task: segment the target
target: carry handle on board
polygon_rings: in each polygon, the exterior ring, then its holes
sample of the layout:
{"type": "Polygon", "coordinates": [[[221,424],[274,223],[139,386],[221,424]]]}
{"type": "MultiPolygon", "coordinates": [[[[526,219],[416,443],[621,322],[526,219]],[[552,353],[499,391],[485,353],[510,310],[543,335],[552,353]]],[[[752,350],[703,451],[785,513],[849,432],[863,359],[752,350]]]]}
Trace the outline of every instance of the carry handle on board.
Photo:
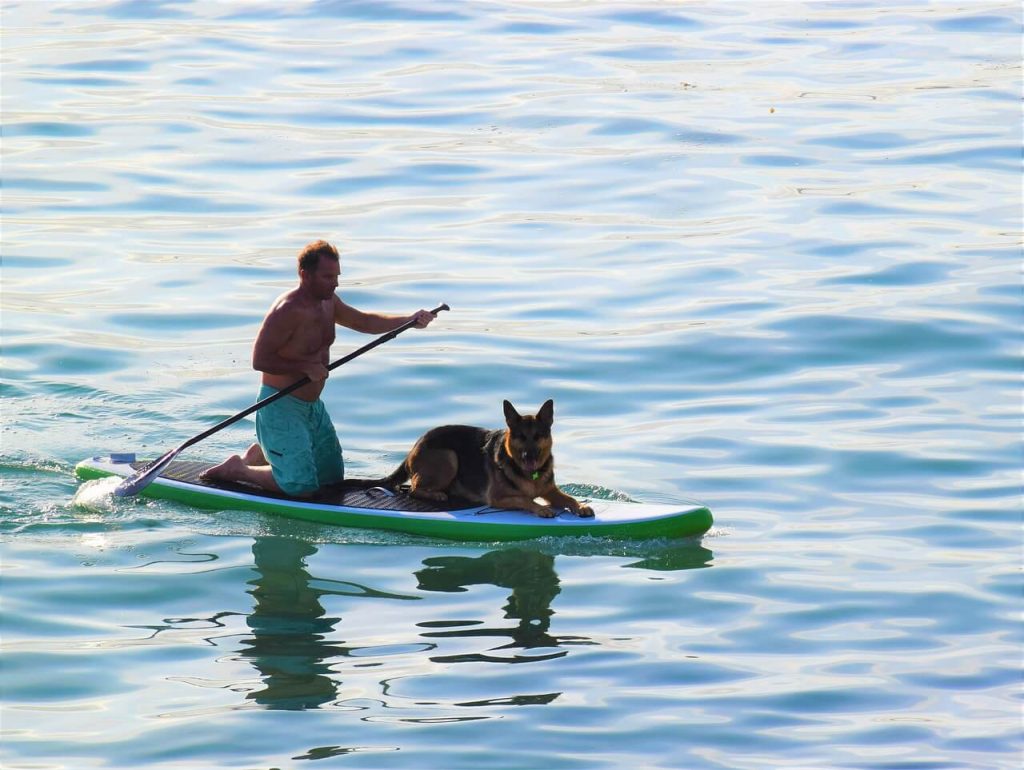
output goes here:
{"type": "MultiPolygon", "coordinates": [[[[311,382],[308,376],[303,376],[300,380],[277,392],[261,400],[244,410],[228,418],[209,429],[189,439],[160,457],[121,482],[112,493],[116,496],[133,496],[151,483],[160,473],[180,452],[242,419],[274,401],[289,394],[311,382]]],[[[416,320],[411,320],[380,336],[369,343],[330,364],[327,368],[330,371],[348,362],[383,343],[388,341],[416,324],[416,320]]],[[[429,312],[436,316],[439,312],[450,310],[448,304],[442,304],[429,312]]]]}

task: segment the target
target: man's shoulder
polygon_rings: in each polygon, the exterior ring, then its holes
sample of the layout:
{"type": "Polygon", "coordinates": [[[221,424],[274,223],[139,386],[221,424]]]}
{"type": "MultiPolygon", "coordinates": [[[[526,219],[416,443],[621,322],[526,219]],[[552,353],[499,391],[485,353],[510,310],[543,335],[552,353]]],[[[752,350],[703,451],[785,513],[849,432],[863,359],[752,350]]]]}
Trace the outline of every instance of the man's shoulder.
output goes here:
{"type": "Polygon", "coordinates": [[[283,321],[289,318],[303,316],[308,310],[305,304],[301,299],[296,290],[292,289],[280,295],[272,304],[268,312],[267,317],[279,318],[283,321]]]}
{"type": "Polygon", "coordinates": [[[336,293],[331,300],[332,309],[336,322],[349,327],[354,321],[359,312],[353,307],[344,302],[336,293]]]}

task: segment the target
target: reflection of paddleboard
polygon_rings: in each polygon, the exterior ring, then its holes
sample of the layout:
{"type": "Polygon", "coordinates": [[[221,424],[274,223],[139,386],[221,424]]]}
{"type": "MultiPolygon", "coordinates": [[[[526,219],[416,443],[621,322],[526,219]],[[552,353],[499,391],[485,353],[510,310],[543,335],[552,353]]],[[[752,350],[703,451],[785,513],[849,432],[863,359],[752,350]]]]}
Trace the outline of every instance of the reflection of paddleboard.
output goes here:
{"type": "MultiPolygon", "coordinates": [[[[321,523],[352,527],[384,529],[426,536],[465,541],[519,540],[547,536],[583,535],[620,538],[686,537],[704,534],[712,525],[712,515],[705,506],[650,504],[595,499],[586,500],[595,512],[595,517],[583,519],[565,511],[553,519],[543,519],[526,512],[451,503],[447,508],[400,493],[392,494],[382,489],[356,490],[324,490],[312,499],[300,499],[235,483],[200,480],[199,476],[211,463],[173,461],[140,493],[146,496],[174,500],[197,507],[216,510],[239,509],[265,512],[321,523]]],[[[77,477],[86,480],[112,476],[127,477],[147,464],[136,461],[132,454],[86,459],[76,466],[77,477]]]]}

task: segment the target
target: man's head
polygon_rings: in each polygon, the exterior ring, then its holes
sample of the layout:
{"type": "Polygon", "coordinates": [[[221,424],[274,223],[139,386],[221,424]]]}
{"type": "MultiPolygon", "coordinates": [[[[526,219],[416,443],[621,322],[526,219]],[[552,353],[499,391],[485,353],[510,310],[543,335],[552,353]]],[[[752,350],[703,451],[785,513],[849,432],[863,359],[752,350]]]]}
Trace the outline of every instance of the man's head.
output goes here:
{"type": "Polygon", "coordinates": [[[304,270],[312,272],[316,271],[322,259],[326,259],[338,263],[340,259],[339,253],[336,248],[325,240],[316,240],[303,248],[298,255],[298,268],[300,272],[304,270]]]}
{"type": "Polygon", "coordinates": [[[309,289],[315,298],[322,300],[329,299],[334,293],[337,287],[337,280],[340,273],[340,258],[337,249],[329,243],[323,240],[317,240],[304,247],[298,256],[298,271],[301,284],[309,289]]]}

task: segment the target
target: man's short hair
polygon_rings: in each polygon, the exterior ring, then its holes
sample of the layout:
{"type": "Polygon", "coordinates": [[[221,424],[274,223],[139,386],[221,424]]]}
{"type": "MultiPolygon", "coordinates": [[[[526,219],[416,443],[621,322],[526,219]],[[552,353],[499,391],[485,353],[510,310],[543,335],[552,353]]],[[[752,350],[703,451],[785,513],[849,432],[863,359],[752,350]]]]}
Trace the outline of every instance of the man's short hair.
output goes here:
{"type": "Polygon", "coordinates": [[[336,262],[340,262],[340,257],[336,248],[325,240],[317,240],[304,247],[298,256],[298,269],[310,272],[315,271],[318,267],[321,258],[329,259],[336,262]]]}

